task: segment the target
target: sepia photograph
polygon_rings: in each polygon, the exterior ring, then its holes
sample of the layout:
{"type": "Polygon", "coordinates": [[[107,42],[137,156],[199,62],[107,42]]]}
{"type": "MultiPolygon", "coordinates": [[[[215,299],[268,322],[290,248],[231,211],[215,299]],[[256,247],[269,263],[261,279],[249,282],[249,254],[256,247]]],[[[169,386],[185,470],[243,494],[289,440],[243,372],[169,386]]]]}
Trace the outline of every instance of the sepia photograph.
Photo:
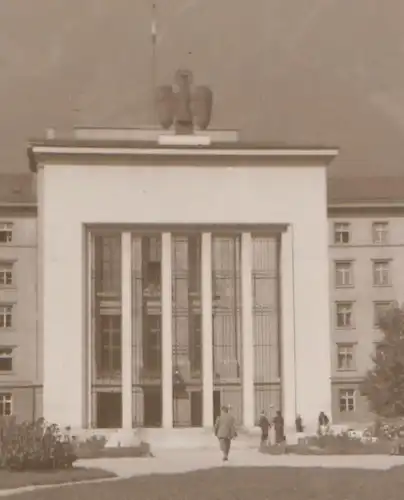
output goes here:
{"type": "Polygon", "coordinates": [[[268,500],[400,500],[404,485],[404,0],[0,0],[0,499],[119,500],[268,500]]]}

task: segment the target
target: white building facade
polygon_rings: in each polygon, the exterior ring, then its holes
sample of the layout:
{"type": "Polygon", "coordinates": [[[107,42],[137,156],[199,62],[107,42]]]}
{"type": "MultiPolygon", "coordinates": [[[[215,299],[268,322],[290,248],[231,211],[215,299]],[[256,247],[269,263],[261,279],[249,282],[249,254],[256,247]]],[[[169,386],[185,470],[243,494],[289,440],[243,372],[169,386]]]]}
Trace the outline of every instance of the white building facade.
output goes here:
{"type": "Polygon", "coordinates": [[[254,147],[237,143],[198,147],[126,141],[53,140],[30,145],[31,167],[38,175],[40,328],[43,332],[43,412],[46,419],[76,428],[211,427],[221,404],[231,404],[239,425],[252,429],[261,410],[282,409],[287,429],[293,429],[296,415],[300,414],[308,428],[315,428],[319,410],[331,414],[331,363],[326,169],[337,153],[335,149],[254,147]]]}

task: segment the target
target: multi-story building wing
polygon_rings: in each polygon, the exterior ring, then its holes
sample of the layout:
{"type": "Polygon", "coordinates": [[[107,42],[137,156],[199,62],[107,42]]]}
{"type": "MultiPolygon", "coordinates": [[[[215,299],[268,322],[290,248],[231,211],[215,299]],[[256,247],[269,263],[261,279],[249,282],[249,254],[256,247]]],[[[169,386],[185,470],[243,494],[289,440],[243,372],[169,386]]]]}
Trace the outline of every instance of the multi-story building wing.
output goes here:
{"type": "Polygon", "coordinates": [[[404,299],[404,198],[404,178],[373,178],[329,179],[329,244],[330,286],[332,353],[331,351],[333,373],[332,384],[334,421],[345,422],[367,422],[371,418],[366,399],[360,395],[359,386],[366,372],[372,365],[372,356],[381,337],[379,318],[396,300],[400,305],[404,299]]]}
{"type": "Polygon", "coordinates": [[[41,351],[42,347],[37,324],[37,227],[35,185],[32,177],[26,174],[16,175],[2,174],[0,180],[0,416],[12,414],[23,420],[35,418],[42,413],[41,392],[41,351]]]}

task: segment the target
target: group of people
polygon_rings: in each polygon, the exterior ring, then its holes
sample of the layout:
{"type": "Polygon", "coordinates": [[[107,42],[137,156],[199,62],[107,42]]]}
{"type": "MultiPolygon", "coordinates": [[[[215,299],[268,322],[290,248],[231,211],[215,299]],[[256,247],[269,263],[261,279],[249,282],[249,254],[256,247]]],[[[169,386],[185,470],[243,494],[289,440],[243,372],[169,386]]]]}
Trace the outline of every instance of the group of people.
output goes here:
{"type": "MultiPolygon", "coordinates": [[[[228,461],[229,454],[232,440],[237,437],[236,425],[234,416],[230,412],[230,406],[222,406],[221,411],[221,415],[217,417],[215,424],[215,434],[219,441],[221,450],[223,457],[223,461],[228,461]]],[[[278,410],[274,418],[270,419],[263,410],[260,415],[258,424],[261,430],[261,446],[271,444],[271,442],[275,445],[280,445],[286,441],[284,425],[284,419],[281,411],[278,410]],[[270,431],[273,430],[273,439],[270,439],[270,431]]],[[[318,435],[324,435],[329,432],[330,422],[326,414],[322,411],[319,415],[318,420],[318,435]]],[[[296,432],[300,433],[304,431],[303,422],[301,416],[297,415],[295,422],[296,432]]]]}
{"type": "Polygon", "coordinates": [[[260,415],[258,424],[261,430],[261,445],[268,445],[272,441],[274,445],[279,445],[286,440],[284,430],[284,420],[281,411],[277,411],[275,417],[271,420],[267,416],[264,410],[263,410],[260,415]],[[272,428],[274,434],[273,439],[270,439],[269,433],[272,428]]]}
{"type": "MultiPolygon", "coordinates": [[[[215,426],[215,434],[219,441],[221,451],[223,455],[223,461],[228,461],[229,454],[232,440],[237,437],[237,431],[234,417],[230,412],[229,406],[223,406],[221,409],[221,415],[216,419],[215,426]]],[[[269,439],[269,432],[272,427],[274,431],[274,444],[279,445],[285,441],[284,426],[284,420],[281,411],[277,411],[275,416],[272,421],[267,417],[264,411],[262,410],[258,424],[261,429],[261,445],[267,444],[269,439]]]]}

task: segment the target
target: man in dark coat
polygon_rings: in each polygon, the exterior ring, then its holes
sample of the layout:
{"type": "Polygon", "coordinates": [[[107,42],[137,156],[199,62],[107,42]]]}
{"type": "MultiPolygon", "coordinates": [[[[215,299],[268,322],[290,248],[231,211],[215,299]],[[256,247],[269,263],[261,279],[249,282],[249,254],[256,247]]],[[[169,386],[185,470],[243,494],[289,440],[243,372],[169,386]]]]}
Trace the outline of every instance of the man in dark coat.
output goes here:
{"type": "Polygon", "coordinates": [[[275,430],[275,441],[277,445],[279,445],[285,441],[284,426],[284,420],[281,411],[277,411],[273,423],[275,430]]]}
{"type": "Polygon", "coordinates": [[[233,416],[229,414],[229,410],[228,406],[223,406],[221,410],[221,415],[216,419],[215,426],[215,434],[219,441],[221,450],[223,455],[223,462],[228,460],[232,438],[233,440],[237,435],[235,424],[235,420],[233,416]]]}

